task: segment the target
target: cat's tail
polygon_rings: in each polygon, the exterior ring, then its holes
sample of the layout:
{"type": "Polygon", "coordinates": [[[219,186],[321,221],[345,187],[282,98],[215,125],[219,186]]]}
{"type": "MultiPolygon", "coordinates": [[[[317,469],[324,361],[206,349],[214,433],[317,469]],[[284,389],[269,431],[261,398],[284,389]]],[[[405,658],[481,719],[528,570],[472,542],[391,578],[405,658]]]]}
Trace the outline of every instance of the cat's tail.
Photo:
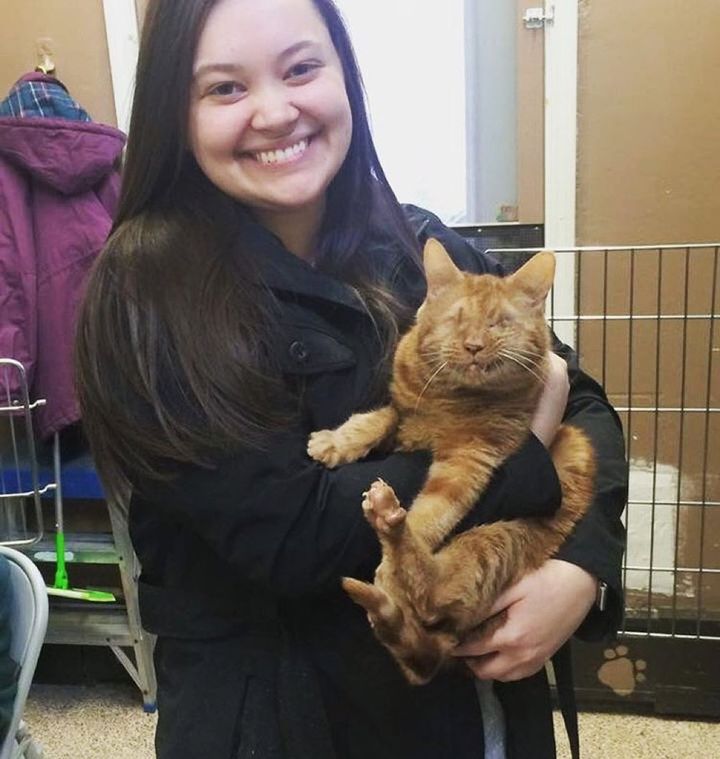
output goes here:
{"type": "Polygon", "coordinates": [[[595,452],[589,439],[583,431],[576,427],[564,424],[559,429],[549,451],[560,481],[562,496],[561,506],[552,519],[553,529],[563,540],[569,535],[577,521],[584,515],[593,499],[596,468],[595,452]]]}
{"type": "Polygon", "coordinates": [[[459,643],[455,634],[436,633],[427,631],[409,606],[403,609],[379,586],[360,581],[352,578],[342,578],[342,586],[352,600],[367,611],[369,621],[377,638],[390,652],[398,663],[408,682],[414,685],[421,685],[430,681],[447,659],[450,651],[459,643]]]}

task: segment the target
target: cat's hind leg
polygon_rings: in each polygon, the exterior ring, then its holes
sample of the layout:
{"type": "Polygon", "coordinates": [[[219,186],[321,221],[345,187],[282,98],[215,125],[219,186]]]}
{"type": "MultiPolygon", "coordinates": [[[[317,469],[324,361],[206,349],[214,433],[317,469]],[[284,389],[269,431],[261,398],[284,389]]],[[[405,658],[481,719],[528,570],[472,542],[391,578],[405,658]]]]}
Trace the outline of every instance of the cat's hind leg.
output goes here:
{"type": "Polygon", "coordinates": [[[446,660],[450,659],[450,652],[457,646],[459,639],[451,632],[428,632],[407,601],[401,602],[394,599],[378,584],[371,584],[350,578],[343,578],[342,583],[343,587],[353,601],[365,609],[376,637],[394,657],[407,680],[414,685],[422,685],[431,680],[446,660]]]}
{"type": "Polygon", "coordinates": [[[436,578],[432,591],[432,602],[439,616],[461,634],[473,629],[485,622],[494,603],[501,593],[528,571],[537,567],[549,554],[538,545],[544,533],[540,524],[529,520],[511,520],[478,526],[458,535],[434,555],[436,578]]]}
{"type": "Polygon", "coordinates": [[[344,423],[334,430],[321,430],[311,433],[308,441],[307,450],[309,456],[330,468],[361,459],[395,433],[398,422],[398,415],[395,408],[389,405],[370,412],[354,414],[344,423]]]}
{"type": "Polygon", "coordinates": [[[417,540],[407,519],[408,513],[400,504],[392,487],[381,480],[376,480],[365,494],[362,506],[366,518],[375,531],[382,546],[383,558],[376,574],[376,583],[382,578],[381,583],[398,596],[402,594],[407,598],[424,624],[434,624],[439,620],[431,601],[431,591],[435,584],[435,564],[429,547],[422,541],[417,540]]]}
{"type": "Polygon", "coordinates": [[[401,530],[396,528],[395,538],[390,544],[390,551],[383,544],[383,563],[390,561],[396,574],[410,601],[425,624],[437,628],[446,624],[447,611],[437,604],[437,598],[442,596],[441,566],[436,560],[436,552],[454,528],[469,511],[480,493],[485,489],[497,459],[494,453],[478,446],[471,449],[456,450],[441,457],[437,456],[430,469],[423,488],[413,501],[401,530]]]}
{"type": "Polygon", "coordinates": [[[366,518],[377,534],[382,544],[394,542],[402,538],[403,524],[407,516],[407,511],[401,506],[393,489],[380,478],[372,483],[369,489],[364,495],[362,506],[366,518]]]}
{"type": "Polygon", "coordinates": [[[376,572],[376,583],[381,582],[397,595],[403,594],[408,597],[422,615],[428,610],[424,595],[416,590],[417,586],[432,587],[432,574],[434,567],[428,550],[425,546],[417,545],[406,523],[408,513],[401,505],[392,487],[378,478],[364,495],[362,506],[366,518],[377,534],[382,550],[382,561],[376,572]]]}

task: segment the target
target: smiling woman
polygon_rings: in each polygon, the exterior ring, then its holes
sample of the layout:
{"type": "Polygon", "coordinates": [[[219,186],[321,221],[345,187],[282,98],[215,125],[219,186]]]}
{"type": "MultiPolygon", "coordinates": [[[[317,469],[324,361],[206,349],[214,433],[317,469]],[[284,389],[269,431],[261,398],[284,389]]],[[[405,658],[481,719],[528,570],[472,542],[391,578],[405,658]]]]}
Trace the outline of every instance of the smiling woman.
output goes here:
{"type": "MultiPolygon", "coordinates": [[[[390,355],[426,294],[418,253],[429,235],[440,240],[458,267],[478,273],[501,271],[429,212],[398,203],[377,156],[367,118],[363,88],[348,35],[332,0],[151,0],[143,29],[120,206],[113,231],[88,284],[78,327],[77,376],[85,426],[105,488],[121,496],[130,485],[129,530],[142,567],[139,597],[143,626],[158,637],[154,657],[158,681],[158,759],[368,759],[478,759],[486,742],[483,720],[492,692],[480,704],[462,659],[421,688],[411,688],[373,635],[365,615],[342,593],[340,577],[370,578],[380,558],[376,536],[362,515],[362,494],[377,477],[391,483],[402,503],[410,503],[428,474],[429,456],[423,451],[382,453],[330,470],[307,457],[307,441],[313,429],[333,429],[352,414],[383,406],[388,390],[390,355]]],[[[505,749],[515,759],[550,759],[554,754],[550,700],[543,664],[585,618],[599,577],[608,583],[611,603],[585,622],[594,634],[613,626],[619,614],[620,508],[623,482],[622,439],[601,388],[575,369],[568,409],[567,365],[560,359],[564,392],[540,395],[553,420],[565,414],[599,443],[604,480],[575,546],[569,545],[567,559],[547,562],[527,585],[510,587],[499,639],[466,642],[469,666],[480,676],[504,681],[494,712],[501,730],[487,734],[487,756],[505,749]]],[[[514,458],[499,468],[490,488],[470,510],[475,521],[547,515],[558,505],[558,478],[543,442],[531,435],[514,458]]],[[[558,421],[542,434],[550,442],[558,421]]]]}

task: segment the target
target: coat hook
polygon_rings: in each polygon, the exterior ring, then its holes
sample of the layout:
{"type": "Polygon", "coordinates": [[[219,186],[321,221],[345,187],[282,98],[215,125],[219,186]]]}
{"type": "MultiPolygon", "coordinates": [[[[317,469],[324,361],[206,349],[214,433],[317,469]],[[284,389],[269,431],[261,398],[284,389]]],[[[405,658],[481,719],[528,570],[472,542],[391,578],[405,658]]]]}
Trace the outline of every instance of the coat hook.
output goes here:
{"type": "Polygon", "coordinates": [[[53,59],[52,40],[47,38],[37,39],[36,49],[37,59],[36,71],[41,72],[47,75],[54,75],[56,68],[55,63],[53,59]]]}

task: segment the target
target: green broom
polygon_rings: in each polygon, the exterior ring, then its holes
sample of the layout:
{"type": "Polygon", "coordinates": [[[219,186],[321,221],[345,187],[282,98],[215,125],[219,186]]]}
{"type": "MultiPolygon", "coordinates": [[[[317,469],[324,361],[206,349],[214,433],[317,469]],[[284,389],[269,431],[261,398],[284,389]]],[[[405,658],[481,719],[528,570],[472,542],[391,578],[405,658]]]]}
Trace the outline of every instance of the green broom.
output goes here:
{"type": "Polygon", "coordinates": [[[59,434],[55,433],[53,444],[53,459],[56,488],[55,489],[55,507],[56,529],[55,545],[56,561],[56,570],[53,586],[47,588],[48,595],[63,597],[93,602],[108,603],[116,601],[115,596],[109,592],[91,589],[70,588],[65,559],[65,543],[61,483],[59,434]]]}

